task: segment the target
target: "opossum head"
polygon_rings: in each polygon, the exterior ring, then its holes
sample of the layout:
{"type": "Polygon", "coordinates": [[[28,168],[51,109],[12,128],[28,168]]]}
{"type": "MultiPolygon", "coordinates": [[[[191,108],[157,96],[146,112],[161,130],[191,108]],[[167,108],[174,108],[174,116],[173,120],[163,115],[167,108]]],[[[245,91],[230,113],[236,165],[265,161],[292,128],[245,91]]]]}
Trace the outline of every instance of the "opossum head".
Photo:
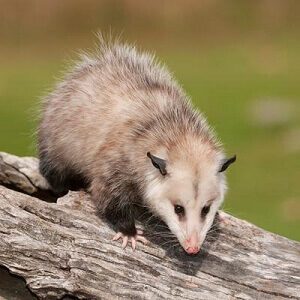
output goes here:
{"type": "Polygon", "coordinates": [[[223,201],[226,188],[225,178],[223,173],[231,163],[235,161],[235,156],[230,159],[225,159],[222,154],[216,153],[210,156],[204,153],[192,162],[190,157],[166,157],[153,154],[149,152],[148,155],[152,163],[152,169],[146,195],[148,200],[148,204],[154,213],[161,217],[187,253],[191,254],[195,254],[199,252],[206,236],[214,220],[216,213],[223,201]]]}

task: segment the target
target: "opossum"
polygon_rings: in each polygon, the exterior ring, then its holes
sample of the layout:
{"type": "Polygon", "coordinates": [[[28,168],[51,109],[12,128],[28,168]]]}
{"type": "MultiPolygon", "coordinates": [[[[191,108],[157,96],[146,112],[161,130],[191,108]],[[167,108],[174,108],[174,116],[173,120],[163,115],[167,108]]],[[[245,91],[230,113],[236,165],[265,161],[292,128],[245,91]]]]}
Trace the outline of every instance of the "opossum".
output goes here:
{"type": "Polygon", "coordinates": [[[145,206],[165,223],[187,253],[192,254],[198,253],[224,197],[226,189],[226,180],[223,172],[237,157],[226,158],[222,146],[202,114],[194,108],[190,100],[165,66],[157,62],[153,55],[141,53],[133,46],[116,42],[101,41],[95,54],[83,54],[80,61],[42,102],[41,118],[38,129],[38,149],[40,161],[40,171],[58,194],[79,185],[86,188],[97,205],[100,216],[106,217],[115,227],[117,231],[114,240],[123,238],[123,248],[130,242],[135,249],[136,241],[146,242],[143,232],[136,229],[135,205],[145,206]]]}

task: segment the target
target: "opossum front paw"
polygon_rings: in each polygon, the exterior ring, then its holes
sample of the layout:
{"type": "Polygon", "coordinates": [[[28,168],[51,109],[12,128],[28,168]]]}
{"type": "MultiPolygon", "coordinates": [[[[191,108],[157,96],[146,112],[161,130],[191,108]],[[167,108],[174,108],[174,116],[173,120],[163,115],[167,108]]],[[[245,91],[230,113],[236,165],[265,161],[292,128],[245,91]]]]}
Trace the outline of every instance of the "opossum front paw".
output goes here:
{"type": "Polygon", "coordinates": [[[148,242],[148,241],[143,235],[143,231],[141,230],[137,230],[137,234],[134,236],[129,236],[119,232],[114,236],[112,240],[115,241],[120,240],[118,239],[122,238],[122,248],[125,249],[129,241],[130,242],[131,242],[132,249],[135,250],[136,246],[136,242],[139,241],[143,243],[143,244],[147,244],[148,242]]]}

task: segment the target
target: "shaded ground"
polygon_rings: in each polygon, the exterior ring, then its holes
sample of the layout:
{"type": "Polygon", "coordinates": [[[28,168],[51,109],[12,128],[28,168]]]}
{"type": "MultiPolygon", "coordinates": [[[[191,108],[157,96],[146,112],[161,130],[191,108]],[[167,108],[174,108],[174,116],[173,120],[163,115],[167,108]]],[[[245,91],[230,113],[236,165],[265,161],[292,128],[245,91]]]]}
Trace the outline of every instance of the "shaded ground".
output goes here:
{"type": "Polygon", "coordinates": [[[0,300],[4,299],[11,300],[30,300],[37,299],[34,295],[30,293],[28,289],[26,287],[25,281],[21,278],[17,276],[10,274],[6,268],[0,266],[0,300]]]}

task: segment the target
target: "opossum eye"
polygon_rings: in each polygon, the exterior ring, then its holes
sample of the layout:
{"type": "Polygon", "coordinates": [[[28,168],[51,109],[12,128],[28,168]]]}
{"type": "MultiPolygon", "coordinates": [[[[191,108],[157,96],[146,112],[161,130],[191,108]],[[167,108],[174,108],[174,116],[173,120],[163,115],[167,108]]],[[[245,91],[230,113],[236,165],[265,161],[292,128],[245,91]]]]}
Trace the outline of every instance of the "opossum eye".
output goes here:
{"type": "Polygon", "coordinates": [[[174,210],[176,214],[181,216],[184,215],[184,207],[179,205],[175,205],[174,208],[174,210]]]}
{"type": "Polygon", "coordinates": [[[201,212],[201,216],[204,217],[207,215],[210,209],[210,205],[206,206],[204,206],[201,212]]]}

